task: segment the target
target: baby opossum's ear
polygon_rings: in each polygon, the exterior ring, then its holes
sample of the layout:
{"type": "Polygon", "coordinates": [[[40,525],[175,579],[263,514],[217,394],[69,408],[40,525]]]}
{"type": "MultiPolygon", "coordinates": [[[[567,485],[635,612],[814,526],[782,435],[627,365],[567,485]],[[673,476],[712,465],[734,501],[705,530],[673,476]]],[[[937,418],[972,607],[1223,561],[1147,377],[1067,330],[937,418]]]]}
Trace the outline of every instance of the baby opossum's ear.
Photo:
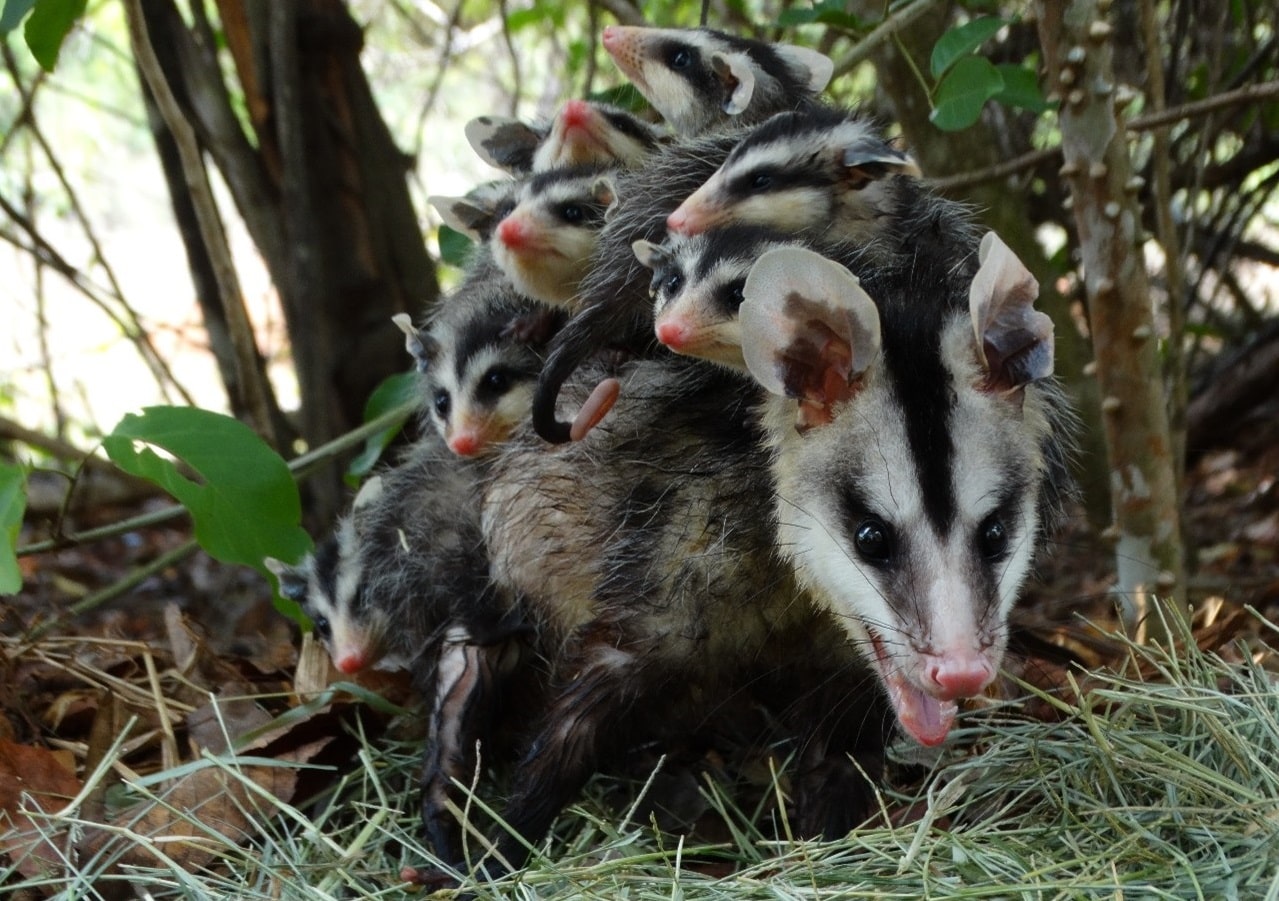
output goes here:
{"type": "Polygon", "coordinates": [[[805,47],[787,44],[773,44],[772,49],[798,74],[804,76],[807,88],[814,94],[820,93],[828,84],[833,75],[834,63],[830,58],[819,52],[805,47]]]}
{"type": "Polygon", "coordinates": [[[893,175],[901,174],[916,177],[921,176],[921,171],[912,157],[875,136],[867,135],[853,141],[843,149],[842,162],[846,170],[846,175],[853,189],[861,189],[871,182],[893,175]]]}
{"type": "Polygon", "coordinates": [[[970,287],[969,298],[978,357],[987,374],[988,390],[1011,394],[1033,381],[1050,376],[1054,365],[1053,323],[1049,316],[1033,307],[1039,291],[1038,282],[1006,244],[993,232],[987,232],[979,245],[980,266],[970,287]]]}
{"type": "Polygon", "coordinates": [[[428,202],[437,212],[446,225],[464,234],[474,242],[479,243],[486,241],[496,223],[497,218],[495,205],[467,196],[456,197],[436,195],[432,195],[427,198],[428,202]]]}
{"type": "Polygon", "coordinates": [[[722,106],[723,111],[729,115],[739,115],[748,108],[755,89],[755,76],[752,62],[747,54],[716,52],[711,55],[710,61],[711,69],[721,82],[727,97],[722,106]]]}
{"type": "Polygon", "coordinates": [[[275,575],[279,584],[279,592],[282,597],[300,604],[305,601],[308,581],[308,569],[310,561],[309,556],[301,566],[292,566],[272,557],[264,558],[263,563],[266,569],[275,575]]]}
{"type": "Polygon", "coordinates": [[[406,349],[414,359],[418,372],[425,372],[438,351],[438,343],[431,336],[420,331],[413,324],[410,316],[406,312],[393,315],[392,320],[396,326],[402,330],[406,337],[406,349]]]}
{"type": "Polygon", "coordinates": [[[597,202],[605,206],[604,221],[609,222],[617,210],[618,202],[618,196],[613,181],[606,176],[600,176],[592,185],[591,191],[594,198],[597,202]]]}
{"type": "Polygon", "coordinates": [[[744,358],[749,371],[769,392],[800,400],[796,426],[800,431],[832,421],[836,405],[854,396],[880,347],[880,322],[877,309],[852,273],[841,265],[805,248],[783,247],[766,251],[749,271],[743,291],[744,299],[739,314],[744,358]]]}
{"type": "Polygon", "coordinates": [[[662,245],[643,239],[632,242],[632,249],[638,261],[648,269],[653,270],[659,266],[670,261],[671,257],[668,251],[662,245]]]}
{"type": "Polygon", "coordinates": [[[464,128],[466,138],[477,154],[488,164],[514,174],[526,174],[531,171],[535,152],[543,136],[530,126],[516,119],[498,116],[481,116],[469,121],[464,128]]]}

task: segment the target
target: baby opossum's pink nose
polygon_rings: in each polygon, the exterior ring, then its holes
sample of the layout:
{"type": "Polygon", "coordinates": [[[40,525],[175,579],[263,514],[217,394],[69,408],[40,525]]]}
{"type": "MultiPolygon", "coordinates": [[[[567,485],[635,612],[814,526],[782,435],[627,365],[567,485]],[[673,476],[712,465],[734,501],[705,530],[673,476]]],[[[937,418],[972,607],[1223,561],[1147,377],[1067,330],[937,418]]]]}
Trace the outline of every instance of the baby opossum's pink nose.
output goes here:
{"type": "Polygon", "coordinates": [[[365,654],[357,652],[350,652],[334,660],[336,668],[341,672],[348,675],[354,674],[366,668],[370,662],[365,654]]]}
{"type": "Polygon", "coordinates": [[[621,43],[624,34],[619,26],[609,25],[604,28],[602,34],[601,41],[606,50],[611,51],[616,49],[617,45],[621,43]]]}
{"type": "Polygon", "coordinates": [[[482,445],[478,436],[469,432],[463,432],[454,435],[449,441],[448,446],[454,453],[460,456],[471,456],[477,453],[482,445]]]}
{"type": "Polygon", "coordinates": [[[680,321],[665,321],[658,323],[655,330],[658,340],[664,345],[678,352],[687,342],[689,337],[689,331],[686,324],[680,321]]]}
{"type": "Polygon", "coordinates": [[[575,99],[565,102],[561,109],[561,120],[566,128],[581,128],[586,126],[590,123],[592,115],[592,109],[586,101],[575,99]]]}
{"type": "Polygon", "coordinates": [[[524,246],[527,242],[529,236],[528,231],[524,226],[523,221],[510,216],[500,222],[497,228],[497,237],[508,247],[514,249],[524,246]]]}
{"type": "Polygon", "coordinates": [[[928,680],[939,689],[936,696],[943,700],[951,700],[976,696],[991,682],[995,674],[990,662],[982,655],[957,657],[943,657],[930,664],[926,671],[928,680]]]}

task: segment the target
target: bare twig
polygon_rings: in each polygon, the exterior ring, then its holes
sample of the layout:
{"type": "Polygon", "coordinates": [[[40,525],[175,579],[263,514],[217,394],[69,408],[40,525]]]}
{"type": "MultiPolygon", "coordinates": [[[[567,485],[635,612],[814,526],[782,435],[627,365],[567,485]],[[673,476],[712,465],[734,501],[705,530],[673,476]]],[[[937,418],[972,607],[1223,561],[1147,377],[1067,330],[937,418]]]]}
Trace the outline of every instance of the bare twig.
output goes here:
{"type": "MultiPolygon", "coordinates": [[[[126,300],[125,294],[86,214],[77,193],[69,181],[57,155],[43,133],[34,115],[29,115],[25,121],[26,128],[39,146],[64,193],[73,216],[79,224],[92,252],[92,257],[106,278],[111,294],[123,310],[116,320],[129,324],[123,333],[138,349],[140,355],[151,370],[164,397],[169,400],[169,389],[173,388],[184,403],[193,404],[193,399],[173,375],[167,363],[155,349],[137,314],[126,300]]],[[[4,60],[11,77],[20,94],[26,98],[27,92],[22,83],[12,51],[7,44],[2,46],[4,60]]],[[[34,222],[29,222],[29,231],[34,234],[34,222]]]]}
{"type": "Polygon", "coordinates": [[[623,0],[593,0],[597,5],[614,16],[619,24],[631,26],[642,26],[648,24],[642,13],[632,4],[623,0]]]}

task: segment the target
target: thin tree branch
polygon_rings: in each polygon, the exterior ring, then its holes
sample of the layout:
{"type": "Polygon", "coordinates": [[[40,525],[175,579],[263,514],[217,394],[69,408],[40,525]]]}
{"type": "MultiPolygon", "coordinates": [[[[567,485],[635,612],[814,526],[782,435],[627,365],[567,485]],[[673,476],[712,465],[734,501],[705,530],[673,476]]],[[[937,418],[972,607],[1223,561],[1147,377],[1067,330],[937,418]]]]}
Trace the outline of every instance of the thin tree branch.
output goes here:
{"type": "MultiPolygon", "coordinates": [[[[1224,108],[1249,104],[1279,97],[1279,80],[1272,80],[1167,109],[1161,112],[1136,117],[1126,123],[1126,129],[1135,132],[1148,131],[1180,121],[1207,115],[1224,108]]],[[[1061,157],[1060,146],[1028,152],[1013,159],[985,169],[930,180],[931,186],[941,191],[960,190],[978,184],[1007,177],[1036,167],[1061,157]]]]}
{"type": "Polygon", "coordinates": [[[892,13],[854,46],[850,51],[835,62],[833,79],[845,74],[865,60],[883,43],[889,40],[901,29],[906,27],[932,8],[940,0],[914,0],[892,13]]]}

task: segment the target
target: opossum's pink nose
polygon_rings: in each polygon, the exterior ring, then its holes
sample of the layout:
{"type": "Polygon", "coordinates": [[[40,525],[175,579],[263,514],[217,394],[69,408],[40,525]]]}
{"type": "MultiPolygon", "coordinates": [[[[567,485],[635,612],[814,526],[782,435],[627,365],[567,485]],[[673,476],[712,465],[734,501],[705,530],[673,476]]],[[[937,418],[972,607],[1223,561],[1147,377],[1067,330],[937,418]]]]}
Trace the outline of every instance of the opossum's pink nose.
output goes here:
{"type": "Polygon", "coordinates": [[[461,456],[472,456],[480,450],[482,443],[478,435],[471,432],[463,432],[452,435],[447,444],[453,452],[461,456]]]}
{"type": "Polygon", "coordinates": [[[976,696],[993,680],[995,673],[991,663],[983,655],[957,656],[943,657],[932,662],[926,669],[927,678],[939,690],[934,694],[942,700],[951,700],[976,696]]]}
{"type": "Polygon", "coordinates": [[[668,216],[666,223],[668,230],[674,233],[689,236],[693,236],[704,232],[710,223],[697,206],[691,206],[687,201],[668,216]]]}
{"type": "Polygon", "coordinates": [[[527,245],[530,236],[529,231],[522,220],[509,215],[501,221],[497,228],[497,236],[507,248],[517,249],[527,245]]]}
{"type": "Polygon", "coordinates": [[[678,320],[660,321],[656,326],[655,331],[658,339],[661,343],[673,350],[680,351],[687,343],[690,336],[690,330],[687,324],[678,320]]]}
{"type": "Polygon", "coordinates": [[[567,128],[582,128],[588,126],[591,122],[593,110],[586,101],[574,99],[564,103],[560,114],[563,125],[567,128]]]}
{"type": "Polygon", "coordinates": [[[366,654],[359,652],[349,652],[337,658],[334,662],[337,669],[344,674],[354,674],[366,668],[371,663],[366,654]]]}
{"type": "Polygon", "coordinates": [[[611,52],[617,48],[623,40],[624,36],[624,32],[620,26],[608,25],[603,30],[601,40],[604,47],[607,51],[611,52]]]}

